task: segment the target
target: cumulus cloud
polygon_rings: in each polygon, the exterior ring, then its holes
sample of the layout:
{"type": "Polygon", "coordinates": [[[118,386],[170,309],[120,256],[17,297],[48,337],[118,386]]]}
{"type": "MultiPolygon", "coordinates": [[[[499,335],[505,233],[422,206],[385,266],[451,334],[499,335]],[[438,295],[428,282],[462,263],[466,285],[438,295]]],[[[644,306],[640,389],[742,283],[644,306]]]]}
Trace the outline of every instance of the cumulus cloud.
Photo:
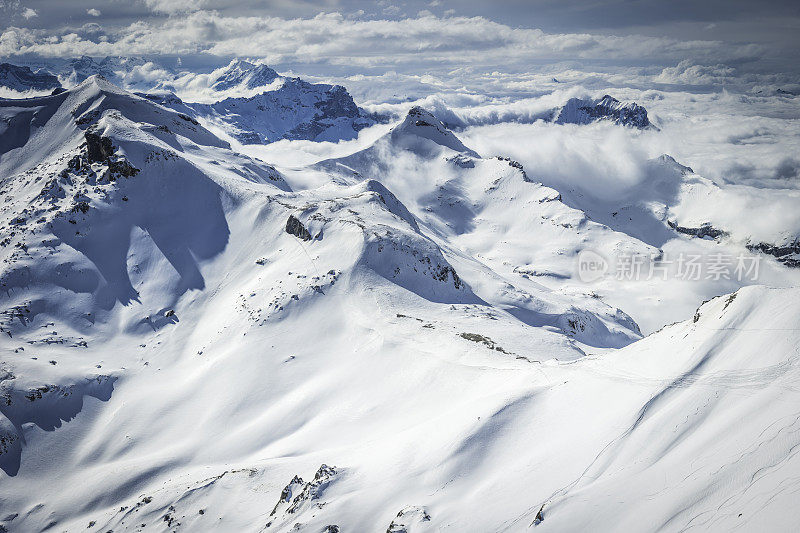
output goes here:
{"type": "Polygon", "coordinates": [[[38,16],[38,13],[33,9],[29,8],[25,8],[21,13],[21,16],[27,20],[38,16]]]}
{"type": "Polygon", "coordinates": [[[751,91],[754,85],[776,89],[800,81],[791,74],[773,74],[747,69],[748,60],[765,52],[759,45],[632,35],[619,36],[583,33],[550,33],[534,28],[515,28],[483,17],[441,16],[423,10],[413,17],[392,19],[324,13],[308,18],[286,18],[270,16],[234,16],[201,8],[206,4],[189,0],[146,0],[146,5],[161,16],[91,34],[77,27],[59,31],[14,27],[0,31],[0,56],[33,55],[56,57],[150,56],[219,57],[221,62],[232,57],[254,57],[276,67],[289,66],[305,78],[327,72],[333,82],[344,83],[362,103],[401,102],[437,94],[480,94],[521,98],[539,97],[564,85],[580,85],[593,90],[611,86],[649,88],[655,85],[741,84],[741,91],[751,91]],[[380,83],[394,76],[394,84],[380,83]]]}
{"type": "Polygon", "coordinates": [[[776,169],[775,177],[779,179],[788,180],[797,180],[800,176],[800,162],[796,159],[787,157],[779,163],[776,169]]]}
{"type": "Polygon", "coordinates": [[[144,0],[146,6],[153,11],[159,13],[171,14],[192,12],[201,10],[208,5],[208,0],[144,0]]]}
{"type": "Polygon", "coordinates": [[[698,65],[687,59],[680,62],[674,67],[670,67],[664,68],[660,74],[653,79],[659,83],[689,85],[715,85],[724,83],[732,80],[736,70],[723,64],[709,65],[698,65]]]}
{"type": "Polygon", "coordinates": [[[519,124],[507,123],[469,128],[460,135],[466,144],[484,155],[502,155],[521,162],[531,178],[561,190],[576,190],[595,198],[610,200],[624,196],[625,192],[642,181],[645,175],[645,163],[649,156],[646,147],[634,141],[642,132],[617,127],[609,123],[599,123],[588,126],[559,125],[543,122],[532,124],[519,124]]]}
{"type": "Polygon", "coordinates": [[[99,9],[93,8],[89,8],[91,9],[87,9],[87,14],[94,17],[98,17],[101,16],[101,12],[99,9]]]}
{"type": "Polygon", "coordinates": [[[594,34],[546,33],[539,29],[515,28],[480,17],[451,17],[444,19],[428,13],[396,20],[352,19],[337,13],[323,13],[311,18],[289,19],[259,16],[226,16],[214,11],[196,10],[204,4],[191,0],[147,0],[148,8],[168,14],[184,13],[184,16],[131,24],[116,31],[114,40],[105,45],[68,39],[69,31],[58,34],[12,27],[5,30],[1,39],[0,56],[33,53],[51,56],[135,54],[190,54],[205,53],[221,56],[258,55],[271,62],[323,63],[363,67],[425,65],[441,65],[488,66],[500,64],[524,67],[534,60],[550,61],[584,59],[610,61],[656,60],[676,62],[691,52],[694,57],[732,60],[751,57],[761,49],[751,44],[730,45],[715,41],[684,41],[677,39],[631,35],[617,36],[594,34]]]}

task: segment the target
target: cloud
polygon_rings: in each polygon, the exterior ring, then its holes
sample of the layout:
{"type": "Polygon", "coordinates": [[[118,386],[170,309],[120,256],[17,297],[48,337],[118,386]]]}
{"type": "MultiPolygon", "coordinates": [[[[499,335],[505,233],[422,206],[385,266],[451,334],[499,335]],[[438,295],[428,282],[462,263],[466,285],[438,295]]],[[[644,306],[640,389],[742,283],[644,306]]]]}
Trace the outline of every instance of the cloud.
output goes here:
{"type": "Polygon", "coordinates": [[[25,8],[21,13],[21,16],[27,20],[38,16],[38,13],[33,9],[29,8],[25,8]]]}
{"type": "Polygon", "coordinates": [[[309,18],[287,18],[275,16],[233,16],[219,4],[220,11],[202,9],[208,1],[178,0],[138,0],[158,15],[123,26],[103,25],[103,32],[87,32],[85,28],[37,29],[12,26],[0,31],[0,58],[27,55],[64,58],[86,55],[94,57],[115,56],[168,57],[202,61],[207,68],[218,57],[220,66],[233,57],[251,57],[283,70],[290,68],[298,75],[345,84],[359,101],[368,103],[408,101],[436,94],[482,94],[493,97],[535,98],[563,87],[580,85],[590,90],[612,87],[656,88],[660,86],[724,86],[740,92],[754,91],[755,85],[771,92],[800,84],[800,75],[793,70],[771,72],[751,59],[766,55],[763,45],[636,35],[610,35],[591,33],[552,33],[533,28],[514,27],[481,17],[439,15],[423,10],[413,17],[391,18],[370,14],[321,13],[309,18]],[[394,85],[382,83],[394,75],[394,85]],[[362,81],[350,79],[363,74],[362,81]]]}
{"type": "Polygon", "coordinates": [[[184,16],[131,24],[115,31],[115,39],[103,46],[93,43],[64,41],[71,31],[65,30],[61,33],[26,31],[10,27],[3,33],[14,32],[4,39],[0,55],[14,55],[28,53],[62,57],[84,53],[88,55],[140,54],[193,54],[204,53],[221,56],[260,56],[271,62],[320,62],[337,65],[352,65],[363,68],[420,65],[505,66],[530,67],[530,61],[598,60],[607,61],[640,61],[647,58],[653,61],[677,62],[689,53],[698,58],[741,60],[758,54],[762,48],[749,44],[732,45],[715,41],[688,41],[659,37],[564,33],[546,33],[539,29],[515,28],[480,17],[438,17],[429,13],[397,20],[370,20],[350,19],[338,13],[323,13],[311,18],[284,19],[279,17],[225,16],[217,12],[200,10],[188,13],[203,5],[193,0],[147,0],[147,6],[156,11],[184,16]]]}
{"type": "Polygon", "coordinates": [[[154,12],[167,14],[171,15],[179,13],[187,13],[201,10],[208,4],[208,0],[144,0],[146,6],[154,12]]]}
{"type": "Polygon", "coordinates": [[[689,85],[718,85],[732,80],[735,73],[735,69],[722,64],[710,65],[707,66],[694,64],[689,59],[679,62],[677,66],[664,68],[660,74],[653,79],[659,83],[689,85]]]}
{"type": "Polygon", "coordinates": [[[101,11],[95,8],[89,8],[91,9],[87,9],[87,14],[94,17],[98,17],[101,16],[101,11]]]}
{"type": "Polygon", "coordinates": [[[800,176],[800,162],[796,159],[786,157],[777,165],[775,176],[777,179],[790,180],[797,180],[800,176]]]}

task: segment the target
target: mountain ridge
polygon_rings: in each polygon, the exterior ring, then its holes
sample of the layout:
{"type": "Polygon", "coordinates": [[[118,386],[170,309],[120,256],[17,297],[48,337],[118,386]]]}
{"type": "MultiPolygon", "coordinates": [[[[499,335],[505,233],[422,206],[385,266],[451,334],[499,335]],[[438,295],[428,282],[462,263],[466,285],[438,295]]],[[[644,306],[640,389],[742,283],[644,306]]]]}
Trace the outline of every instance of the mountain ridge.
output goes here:
{"type": "MultiPolygon", "coordinates": [[[[549,187],[540,166],[473,150],[431,112],[415,106],[383,136],[308,166],[279,167],[246,155],[204,125],[206,119],[172,93],[134,94],[98,75],[56,95],[0,101],[0,186],[5,200],[0,209],[0,499],[0,528],[11,530],[117,531],[152,530],[311,531],[436,531],[614,530],[757,527],[788,529],[797,521],[798,420],[796,380],[800,289],[737,285],[732,279],[694,287],[653,279],[619,280],[612,269],[592,285],[579,278],[583,253],[660,258],[676,250],[732,253],[741,243],[689,237],[668,225],[702,216],[716,224],[736,222],[708,209],[706,197],[728,191],[666,155],[647,161],[640,179],[604,203],[590,196],[590,190],[549,187]],[[680,321],[643,336],[637,304],[680,321]],[[703,290],[716,294],[698,307],[703,290]]],[[[248,84],[247,67],[234,64],[230,83],[248,84]]],[[[289,117],[321,110],[312,103],[289,117]]],[[[343,100],[343,113],[357,112],[343,100]]],[[[726,226],[740,237],[741,226],[726,226]]]]}

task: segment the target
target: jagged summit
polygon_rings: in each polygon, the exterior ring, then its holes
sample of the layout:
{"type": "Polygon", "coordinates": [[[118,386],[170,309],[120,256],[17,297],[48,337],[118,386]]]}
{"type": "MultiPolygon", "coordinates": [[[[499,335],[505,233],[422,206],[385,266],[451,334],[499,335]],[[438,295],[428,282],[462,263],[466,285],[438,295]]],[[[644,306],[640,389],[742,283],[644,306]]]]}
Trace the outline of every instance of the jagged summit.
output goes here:
{"type": "Polygon", "coordinates": [[[359,108],[345,88],[339,85],[313,84],[297,78],[285,78],[279,88],[265,91],[250,97],[229,97],[213,104],[191,104],[198,116],[206,116],[222,124],[229,134],[243,144],[265,144],[283,139],[296,140],[333,141],[354,139],[360,130],[376,122],[359,108]]]}
{"type": "Polygon", "coordinates": [[[420,139],[431,141],[437,145],[449,148],[455,151],[464,153],[474,157],[479,157],[477,153],[464,145],[458,137],[430,112],[419,106],[415,106],[409,110],[404,120],[391,131],[389,135],[392,143],[402,148],[417,152],[429,152],[431,147],[426,147],[424,142],[420,144],[420,139]]]}
{"type": "Polygon", "coordinates": [[[654,128],[649,119],[645,108],[635,103],[623,103],[609,95],[594,100],[577,98],[572,98],[556,112],[553,122],[557,124],[588,124],[600,120],[610,120],[617,124],[634,127],[640,129],[654,128]]]}
{"type": "Polygon", "coordinates": [[[276,71],[266,65],[260,64],[256,65],[247,61],[239,60],[233,60],[224,71],[211,86],[215,91],[225,91],[233,88],[252,89],[265,86],[271,83],[280,77],[276,71]]]}

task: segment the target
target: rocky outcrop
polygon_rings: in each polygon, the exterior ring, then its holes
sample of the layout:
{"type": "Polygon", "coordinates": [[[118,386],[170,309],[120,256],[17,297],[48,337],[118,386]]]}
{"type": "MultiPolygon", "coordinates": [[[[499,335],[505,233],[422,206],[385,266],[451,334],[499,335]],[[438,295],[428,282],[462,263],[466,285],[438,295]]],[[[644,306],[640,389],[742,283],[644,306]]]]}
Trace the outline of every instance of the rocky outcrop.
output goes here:
{"type": "Polygon", "coordinates": [[[407,506],[400,511],[392,521],[386,531],[386,533],[408,533],[419,530],[415,526],[422,523],[431,521],[431,517],[427,510],[423,507],[417,506],[407,506]]]}
{"type": "Polygon", "coordinates": [[[759,252],[774,256],[780,262],[788,267],[796,268],[800,268],[800,240],[796,240],[792,243],[781,245],[775,245],[767,243],[748,244],[747,247],[751,252],[759,252]]]}
{"type": "Polygon", "coordinates": [[[285,229],[288,234],[293,235],[305,241],[308,241],[312,239],[311,235],[301,222],[294,215],[290,215],[287,221],[285,229]]]}
{"type": "MultiPolygon", "coordinates": [[[[299,476],[295,475],[282,491],[278,501],[269,515],[270,519],[265,526],[265,530],[282,525],[299,523],[298,518],[308,510],[320,509],[327,503],[322,501],[326,490],[338,477],[339,473],[338,468],[322,464],[317,471],[312,481],[306,482],[299,476]]],[[[330,525],[324,530],[333,533],[338,531],[338,526],[330,525]]]]}
{"type": "MultiPolygon", "coordinates": [[[[87,145],[86,144],[87,158],[89,163],[105,163],[108,167],[112,175],[119,175],[125,177],[131,177],[137,175],[139,170],[131,165],[128,161],[121,157],[117,157],[114,152],[114,148],[110,138],[102,136],[88,130],[84,135],[87,145]]],[[[80,159],[77,160],[78,170],[80,167],[80,159]]],[[[71,166],[74,163],[70,162],[71,166]]]]}
{"type": "Polygon", "coordinates": [[[679,223],[672,221],[667,221],[667,225],[679,233],[695,237],[717,239],[728,235],[728,233],[722,230],[715,228],[708,223],[703,224],[698,227],[684,227],[677,224],[679,223]]]}
{"type": "Polygon", "coordinates": [[[87,154],[89,162],[104,162],[112,156],[114,152],[110,138],[101,136],[92,132],[88,131],[84,133],[87,144],[87,154]]]}

